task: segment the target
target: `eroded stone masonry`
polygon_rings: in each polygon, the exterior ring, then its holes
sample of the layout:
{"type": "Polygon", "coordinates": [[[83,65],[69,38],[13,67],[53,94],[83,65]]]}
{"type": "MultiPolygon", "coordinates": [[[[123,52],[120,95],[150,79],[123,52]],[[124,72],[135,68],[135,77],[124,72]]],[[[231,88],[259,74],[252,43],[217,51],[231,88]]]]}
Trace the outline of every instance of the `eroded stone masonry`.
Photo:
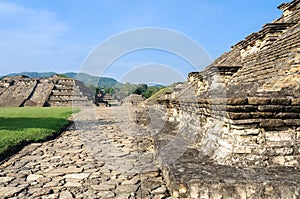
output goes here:
{"type": "MultiPolygon", "coordinates": [[[[294,0],[277,7],[284,12],[281,17],[263,26],[259,32],[251,34],[200,72],[189,73],[187,82],[176,86],[172,92],[168,92],[151,101],[146,102],[144,111],[130,106],[103,108],[92,106],[82,107],[82,111],[77,115],[76,128],[68,131],[56,140],[41,144],[33,144],[0,165],[0,197],[81,198],[183,198],[187,199],[210,198],[224,199],[231,198],[300,198],[300,35],[300,0],[294,0]],[[128,120],[132,116],[132,121],[128,120]]],[[[79,104],[85,104],[89,99],[84,92],[83,86],[71,79],[55,77],[44,79],[29,79],[25,77],[3,79],[0,83],[0,106],[23,106],[32,105],[39,106],[70,105],[73,101],[79,104]],[[75,86],[75,94],[70,88],[75,86]]]]}
{"type": "Polygon", "coordinates": [[[300,86],[300,0],[295,0],[278,6],[284,12],[281,17],[263,26],[259,32],[251,34],[242,41],[233,46],[229,52],[223,54],[201,72],[190,73],[185,84],[177,86],[173,92],[162,96],[157,100],[160,105],[167,107],[168,115],[168,120],[162,130],[154,136],[157,155],[172,196],[183,198],[300,198],[300,118],[300,86]]]}
{"type": "Polygon", "coordinates": [[[94,96],[88,88],[86,88],[82,82],[70,78],[66,78],[55,76],[48,78],[29,78],[25,76],[17,76],[15,77],[9,77],[3,78],[0,82],[0,107],[5,107],[38,106],[71,106],[72,104],[79,105],[91,104],[94,96]]]}

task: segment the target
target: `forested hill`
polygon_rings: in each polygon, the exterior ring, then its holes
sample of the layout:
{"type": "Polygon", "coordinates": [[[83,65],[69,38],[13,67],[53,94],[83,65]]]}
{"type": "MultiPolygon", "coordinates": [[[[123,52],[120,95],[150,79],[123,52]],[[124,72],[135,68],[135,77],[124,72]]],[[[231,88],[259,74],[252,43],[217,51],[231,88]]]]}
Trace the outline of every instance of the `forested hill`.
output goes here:
{"type": "MultiPolygon", "coordinates": [[[[101,87],[111,87],[121,85],[118,81],[113,78],[106,77],[102,77],[100,78],[96,76],[89,75],[84,73],[79,73],[70,72],[66,73],[60,74],[83,82],[87,85],[91,85],[101,87]]],[[[12,76],[23,75],[27,76],[31,78],[41,78],[48,77],[58,74],[54,72],[41,72],[43,73],[35,72],[23,72],[19,73],[12,73],[4,76],[12,76]]]]}

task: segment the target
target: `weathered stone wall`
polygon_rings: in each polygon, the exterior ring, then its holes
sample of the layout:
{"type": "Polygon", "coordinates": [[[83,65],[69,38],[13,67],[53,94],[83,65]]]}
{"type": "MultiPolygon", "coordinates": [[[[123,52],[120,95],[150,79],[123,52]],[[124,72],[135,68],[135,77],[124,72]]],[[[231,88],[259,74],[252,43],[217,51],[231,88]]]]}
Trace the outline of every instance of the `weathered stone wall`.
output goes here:
{"type": "Polygon", "coordinates": [[[20,106],[25,103],[25,102],[37,85],[37,81],[32,79],[24,78],[18,78],[14,80],[7,79],[3,81],[2,80],[0,84],[4,86],[1,88],[5,88],[0,96],[0,106],[12,106],[12,107],[16,106],[20,106]]]}
{"type": "Polygon", "coordinates": [[[300,121],[299,116],[300,106],[299,93],[300,69],[300,34],[299,1],[294,1],[288,4],[284,4],[279,7],[288,12],[290,17],[284,16],[272,23],[266,24],[260,32],[251,34],[244,40],[233,46],[231,51],[226,53],[216,60],[202,72],[189,74],[187,88],[178,92],[175,97],[163,102],[170,108],[170,121],[177,117],[180,123],[188,121],[191,131],[198,129],[198,136],[195,146],[201,151],[207,151],[203,147],[211,146],[208,155],[219,164],[261,165],[298,165],[298,156],[300,121]],[[187,89],[192,90],[194,96],[190,95],[184,99],[180,96],[186,96],[187,89]],[[214,138],[209,140],[204,138],[214,138]]]}
{"type": "Polygon", "coordinates": [[[203,71],[190,73],[184,86],[163,98],[158,99],[158,103],[166,106],[168,111],[168,123],[163,130],[154,137],[157,153],[157,157],[160,161],[170,190],[174,196],[182,198],[224,198],[228,197],[247,198],[262,198],[269,197],[286,198],[285,190],[290,198],[296,197],[300,186],[296,184],[289,184],[296,181],[293,176],[299,175],[300,164],[300,99],[300,0],[296,0],[279,6],[284,13],[280,18],[263,26],[262,30],[247,37],[242,41],[233,46],[230,52],[225,53],[217,59],[203,71]],[[169,126],[178,125],[173,129],[169,126]]]}
{"type": "Polygon", "coordinates": [[[295,22],[299,21],[300,15],[300,7],[299,0],[295,0],[289,3],[284,3],[278,6],[278,10],[279,9],[283,11],[283,15],[277,20],[274,22],[282,23],[286,23],[295,22]]]}
{"type": "Polygon", "coordinates": [[[24,104],[24,106],[44,106],[45,102],[47,101],[50,94],[54,86],[54,82],[48,79],[42,79],[38,80],[38,83],[33,93],[32,92],[32,96],[29,97],[24,104]]]}
{"type": "Polygon", "coordinates": [[[169,109],[169,120],[176,121],[186,128],[184,131],[186,135],[182,136],[189,139],[190,147],[199,150],[204,157],[209,156],[211,160],[215,161],[219,164],[233,165],[254,166],[280,165],[285,166],[299,166],[299,143],[300,139],[299,135],[300,131],[299,108],[299,104],[282,105],[286,99],[264,99],[264,101],[260,98],[247,98],[243,99],[227,99],[227,103],[232,103],[224,105],[223,101],[212,100],[205,103],[194,102],[186,103],[182,103],[169,109]],[[233,104],[233,101],[243,101],[244,105],[237,104],[233,104]]]}
{"type": "Polygon", "coordinates": [[[73,104],[86,105],[91,103],[93,94],[81,82],[73,80],[74,79],[64,78],[56,76],[48,78],[40,78],[42,79],[25,77],[19,76],[21,77],[14,77],[4,78],[0,83],[0,106],[14,107],[25,106],[70,106],[73,104]]]}
{"type": "Polygon", "coordinates": [[[83,94],[83,93],[80,88],[84,88],[82,90],[87,90],[84,86],[83,84],[78,85],[75,80],[66,78],[60,78],[56,80],[54,87],[51,93],[47,102],[47,106],[71,106],[72,104],[85,105],[91,103],[90,98],[89,98],[83,94]]]}

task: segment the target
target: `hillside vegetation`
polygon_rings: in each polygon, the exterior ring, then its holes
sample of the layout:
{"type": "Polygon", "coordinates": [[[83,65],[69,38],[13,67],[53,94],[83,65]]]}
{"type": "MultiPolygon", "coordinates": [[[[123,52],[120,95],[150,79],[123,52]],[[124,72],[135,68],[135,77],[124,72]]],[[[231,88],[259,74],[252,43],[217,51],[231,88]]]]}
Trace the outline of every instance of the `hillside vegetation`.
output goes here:
{"type": "MultiPolygon", "coordinates": [[[[14,76],[23,75],[27,76],[31,78],[43,78],[52,76],[57,75],[61,77],[65,77],[74,79],[82,82],[93,92],[97,94],[101,90],[107,94],[111,94],[121,101],[123,99],[131,94],[137,94],[142,95],[146,99],[150,98],[154,94],[166,86],[158,85],[152,85],[150,86],[146,84],[133,84],[128,82],[124,84],[119,82],[113,78],[105,77],[100,77],[94,76],[84,73],[79,73],[71,72],[60,74],[53,72],[46,72],[42,73],[36,72],[23,72],[19,73],[12,73],[4,76],[14,76]]],[[[0,81],[1,79],[3,77],[0,77],[0,81]]]]}
{"type": "MultiPolygon", "coordinates": [[[[60,75],[60,76],[72,78],[83,82],[83,83],[87,85],[91,85],[97,87],[111,87],[121,85],[118,81],[113,78],[105,77],[99,77],[90,75],[83,73],[76,73],[72,72],[60,74],[53,72],[46,72],[42,73],[36,72],[23,72],[19,73],[13,73],[5,75],[6,76],[14,76],[23,75],[27,76],[31,78],[39,78],[50,77],[54,75],[60,75]]],[[[1,80],[1,76],[0,78],[1,80]]]]}

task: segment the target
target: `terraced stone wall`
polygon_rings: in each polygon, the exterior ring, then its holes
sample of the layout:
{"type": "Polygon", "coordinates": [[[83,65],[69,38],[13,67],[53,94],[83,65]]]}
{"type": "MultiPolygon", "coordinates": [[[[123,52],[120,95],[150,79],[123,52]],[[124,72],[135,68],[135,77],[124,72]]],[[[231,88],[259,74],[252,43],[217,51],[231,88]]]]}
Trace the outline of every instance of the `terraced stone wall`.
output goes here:
{"type": "Polygon", "coordinates": [[[30,78],[22,76],[15,77],[7,77],[0,81],[0,107],[9,107],[32,106],[72,106],[72,104],[85,105],[91,104],[93,100],[93,93],[89,89],[85,87],[83,83],[72,79],[60,77],[56,76],[48,78],[30,78]]]}
{"type": "Polygon", "coordinates": [[[160,104],[164,104],[169,108],[169,121],[178,121],[186,130],[186,136],[181,136],[192,140],[190,147],[198,150],[201,157],[207,157],[217,163],[227,165],[256,166],[278,165],[287,166],[299,166],[300,114],[300,29],[299,0],[278,6],[284,13],[280,18],[263,26],[262,30],[247,37],[242,41],[232,47],[230,52],[225,53],[203,71],[190,73],[185,88],[175,92],[164,99],[159,100],[160,104]]]}
{"type": "Polygon", "coordinates": [[[17,106],[22,106],[25,102],[30,96],[34,89],[36,88],[37,84],[37,80],[29,79],[18,78],[14,80],[10,79],[6,79],[0,82],[2,92],[0,96],[0,106],[9,106],[13,107],[17,106]]]}
{"type": "Polygon", "coordinates": [[[64,78],[60,78],[55,81],[54,86],[52,90],[46,103],[46,106],[70,106],[73,104],[82,105],[86,105],[91,104],[92,98],[93,95],[91,91],[88,92],[86,87],[81,83],[72,79],[64,78]],[[85,94],[82,92],[84,90],[85,94]]]}

